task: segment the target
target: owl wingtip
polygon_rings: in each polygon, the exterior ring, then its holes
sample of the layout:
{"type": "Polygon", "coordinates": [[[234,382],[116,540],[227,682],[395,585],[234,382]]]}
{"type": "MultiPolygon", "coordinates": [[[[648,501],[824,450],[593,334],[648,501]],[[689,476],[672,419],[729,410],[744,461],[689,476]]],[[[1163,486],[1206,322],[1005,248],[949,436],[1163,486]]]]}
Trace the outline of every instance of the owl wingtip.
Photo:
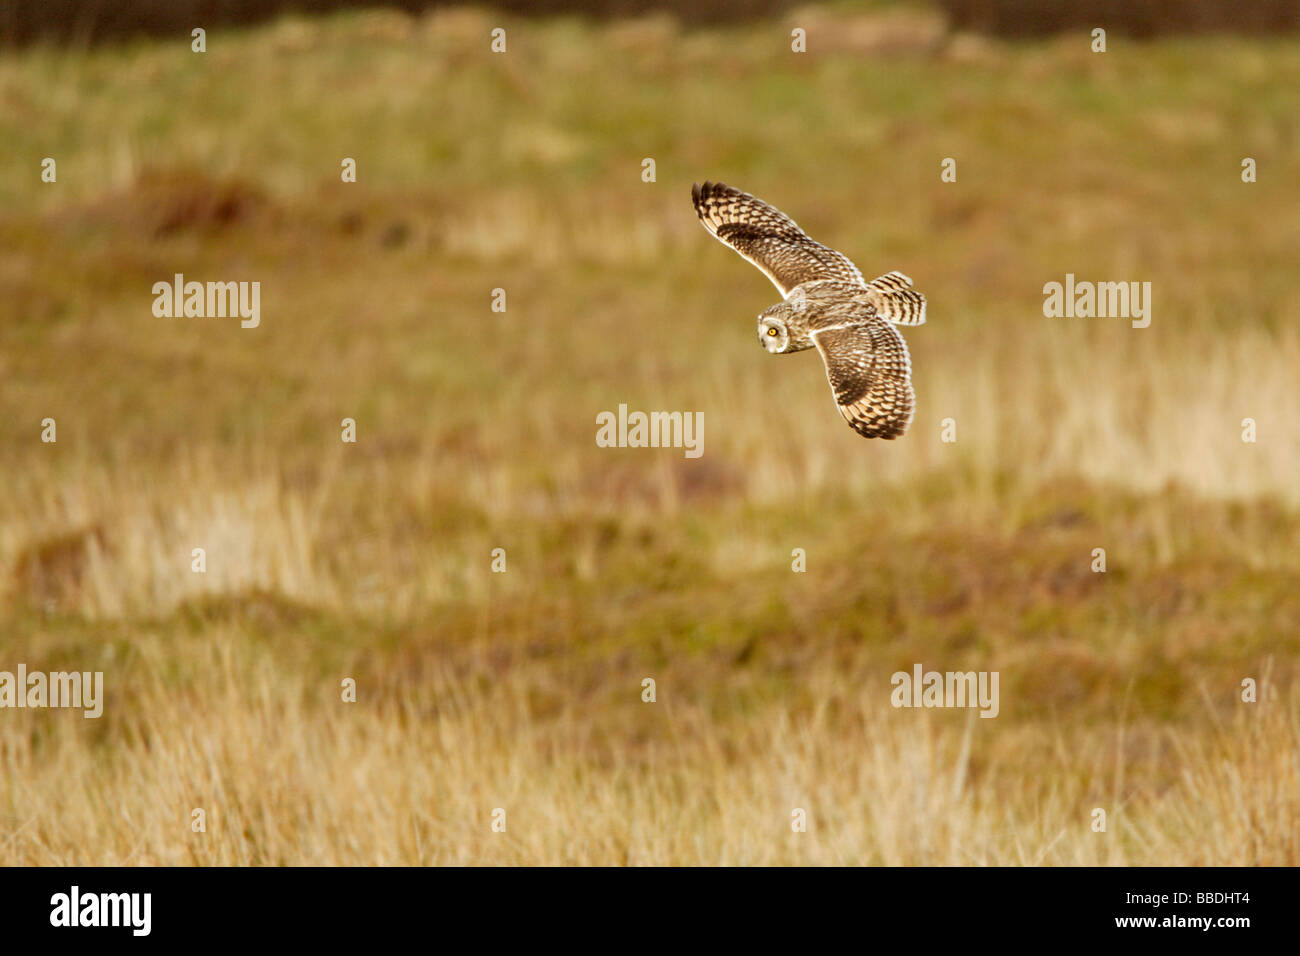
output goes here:
{"type": "Polygon", "coordinates": [[[699,183],[693,184],[692,190],[693,200],[698,201],[710,199],[719,194],[724,194],[732,191],[731,188],[720,182],[706,180],[701,184],[699,183]]]}

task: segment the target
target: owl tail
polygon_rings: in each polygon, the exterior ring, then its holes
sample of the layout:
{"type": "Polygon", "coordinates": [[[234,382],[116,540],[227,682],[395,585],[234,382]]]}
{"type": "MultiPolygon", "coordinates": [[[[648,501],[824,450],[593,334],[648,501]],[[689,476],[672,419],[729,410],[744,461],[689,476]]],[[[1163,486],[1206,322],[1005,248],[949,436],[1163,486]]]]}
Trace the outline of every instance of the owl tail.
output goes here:
{"type": "Polygon", "coordinates": [[[875,309],[879,316],[892,323],[904,326],[919,326],[926,322],[926,301],[924,295],[912,288],[912,280],[900,272],[892,271],[868,282],[866,299],[875,309]]]}

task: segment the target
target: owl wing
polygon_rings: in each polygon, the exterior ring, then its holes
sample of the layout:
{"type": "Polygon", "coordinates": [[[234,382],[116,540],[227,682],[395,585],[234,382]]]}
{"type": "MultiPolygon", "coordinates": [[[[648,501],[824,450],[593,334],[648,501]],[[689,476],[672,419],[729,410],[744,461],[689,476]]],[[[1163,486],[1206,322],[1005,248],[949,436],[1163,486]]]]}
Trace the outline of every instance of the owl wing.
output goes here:
{"type": "Polygon", "coordinates": [[[911,423],[915,406],[915,398],[910,378],[910,360],[906,344],[897,329],[887,322],[877,320],[866,323],[832,326],[811,332],[811,337],[826,365],[827,376],[840,413],[854,430],[866,438],[894,439],[902,435],[911,423]]]}
{"type": "Polygon", "coordinates": [[[706,182],[692,187],[693,204],[703,225],[713,235],[760,269],[773,282],[784,298],[796,286],[816,279],[833,279],[861,286],[865,285],[862,274],[846,256],[811,239],[788,216],[769,204],[749,194],[721,183],[706,182]]]}

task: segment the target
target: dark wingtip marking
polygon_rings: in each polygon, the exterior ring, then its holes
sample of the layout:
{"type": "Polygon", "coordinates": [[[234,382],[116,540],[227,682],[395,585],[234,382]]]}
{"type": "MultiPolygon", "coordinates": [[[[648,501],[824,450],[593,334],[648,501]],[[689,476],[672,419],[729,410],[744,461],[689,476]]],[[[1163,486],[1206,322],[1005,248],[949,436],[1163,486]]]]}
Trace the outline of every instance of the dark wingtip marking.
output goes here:
{"type": "MultiPolygon", "coordinates": [[[[740,192],[723,183],[710,181],[706,180],[703,184],[698,187],[698,199],[707,200],[740,192]]],[[[696,195],[694,191],[692,195],[696,195]]]]}

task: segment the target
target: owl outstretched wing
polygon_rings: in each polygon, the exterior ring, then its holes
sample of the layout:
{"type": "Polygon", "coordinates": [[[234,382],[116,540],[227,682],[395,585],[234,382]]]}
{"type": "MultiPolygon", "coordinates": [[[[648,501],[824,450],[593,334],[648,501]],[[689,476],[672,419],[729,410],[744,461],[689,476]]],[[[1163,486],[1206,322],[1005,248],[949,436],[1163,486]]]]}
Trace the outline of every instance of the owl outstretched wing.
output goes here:
{"type": "Polygon", "coordinates": [[[877,320],[868,323],[834,326],[811,331],[811,337],[824,361],[828,379],[840,413],[854,430],[866,438],[894,439],[902,435],[911,423],[915,407],[915,399],[910,377],[910,360],[906,345],[900,333],[887,322],[877,320]]]}
{"type": "Polygon", "coordinates": [[[693,204],[703,225],[713,235],[760,269],[773,283],[785,298],[795,286],[814,280],[831,279],[865,287],[863,276],[854,264],[842,254],[813,240],[802,231],[792,219],[771,205],[747,193],[721,183],[706,182],[692,187],[693,204]]]}

